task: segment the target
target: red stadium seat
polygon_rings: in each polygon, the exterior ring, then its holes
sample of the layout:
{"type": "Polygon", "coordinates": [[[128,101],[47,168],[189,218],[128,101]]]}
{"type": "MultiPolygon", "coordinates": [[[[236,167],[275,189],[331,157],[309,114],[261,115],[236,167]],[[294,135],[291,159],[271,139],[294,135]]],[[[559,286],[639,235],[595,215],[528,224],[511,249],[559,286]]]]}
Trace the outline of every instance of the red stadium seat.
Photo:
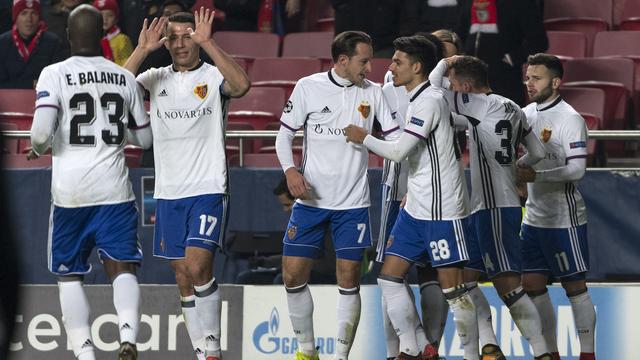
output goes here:
{"type": "Polygon", "coordinates": [[[286,98],[288,98],[296,82],[301,78],[321,71],[321,60],[312,58],[256,58],[249,73],[250,78],[254,87],[273,86],[284,88],[286,98]]]}
{"type": "Polygon", "coordinates": [[[16,124],[19,130],[29,130],[32,122],[34,110],[36,93],[35,90],[29,89],[0,89],[0,122],[8,122],[16,124]]]}
{"type": "Polygon", "coordinates": [[[591,18],[557,18],[544,21],[544,27],[546,31],[567,31],[583,33],[586,37],[587,41],[587,56],[591,56],[596,33],[608,30],[608,26],[607,22],[601,19],[591,18]]]}
{"type": "Polygon", "coordinates": [[[252,87],[244,97],[232,100],[230,105],[229,122],[243,122],[251,124],[255,130],[264,130],[267,123],[274,122],[278,122],[285,103],[285,92],[282,88],[272,87],[252,87]]]}
{"type": "Polygon", "coordinates": [[[329,32],[334,33],[335,31],[335,19],[334,17],[331,17],[327,18],[322,18],[317,20],[316,23],[316,27],[318,31],[325,32],[329,32]]]}
{"type": "MultiPolygon", "coordinates": [[[[2,141],[3,145],[2,154],[18,154],[18,145],[19,141],[18,138],[3,137],[2,141]]],[[[4,123],[0,122],[0,131],[11,131],[18,130],[18,125],[11,123],[4,123]]]]}
{"type": "Polygon", "coordinates": [[[213,38],[221,48],[231,55],[254,58],[261,57],[277,57],[279,54],[279,49],[280,41],[278,35],[272,33],[254,32],[220,31],[213,33],[213,38]]]}
{"type": "Polygon", "coordinates": [[[52,162],[51,155],[43,155],[36,159],[32,160],[27,160],[26,155],[22,154],[7,154],[9,155],[4,155],[2,159],[3,163],[3,167],[7,169],[24,168],[50,168],[52,162]]]}
{"type": "MultiPolygon", "coordinates": [[[[544,18],[545,20],[557,18],[570,17],[599,18],[605,21],[610,26],[612,25],[613,5],[613,0],[545,0],[544,5],[544,18]]],[[[627,0],[628,3],[634,0],[627,0]]]]}
{"type": "Polygon", "coordinates": [[[640,3],[636,0],[626,0],[624,6],[622,14],[622,20],[620,26],[620,30],[640,30],[640,3]]]}
{"type": "Polygon", "coordinates": [[[566,31],[547,31],[547,35],[549,42],[549,47],[546,53],[569,58],[582,58],[587,56],[587,41],[586,37],[583,33],[566,31]]]}
{"type": "Polygon", "coordinates": [[[380,84],[384,84],[384,77],[388,70],[391,63],[391,60],[387,58],[372,58],[371,61],[371,73],[367,75],[367,78],[372,81],[380,84]]]}
{"type": "MultiPolygon", "coordinates": [[[[598,88],[605,91],[605,112],[602,121],[602,129],[620,130],[627,128],[626,118],[629,97],[633,90],[634,80],[634,64],[632,60],[621,58],[596,58],[594,59],[578,59],[567,62],[564,75],[565,86],[572,86],[598,88]]],[[[607,154],[614,156],[624,156],[624,141],[606,141],[605,146],[607,154]]]]}
{"type": "Polygon", "coordinates": [[[634,92],[632,95],[636,119],[636,124],[640,124],[640,31],[614,31],[610,32],[602,32],[597,34],[594,46],[594,56],[601,57],[624,57],[633,60],[635,65],[635,75],[634,92]]]}
{"type": "MultiPolygon", "coordinates": [[[[245,154],[243,158],[244,163],[244,167],[271,168],[282,168],[276,154],[274,153],[263,153],[261,154],[245,154]]],[[[239,166],[240,162],[239,155],[234,155],[230,157],[229,162],[230,166],[239,166]]],[[[294,153],[293,156],[295,165],[300,166],[301,159],[300,155],[294,153]]]]}
{"type": "MultiPolygon", "coordinates": [[[[585,113],[592,114],[602,121],[605,113],[605,102],[606,94],[602,89],[594,88],[566,87],[561,87],[560,90],[561,95],[564,100],[580,113],[585,113]]],[[[598,127],[602,127],[600,123],[598,127]]]]}
{"type": "Polygon", "coordinates": [[[324,59],[331,59],[331,46],[334,36],[334,32],[300,32],[298,33],[291,33],[286,35],[283,40],[282,57],[314,57],[324,59]]]}

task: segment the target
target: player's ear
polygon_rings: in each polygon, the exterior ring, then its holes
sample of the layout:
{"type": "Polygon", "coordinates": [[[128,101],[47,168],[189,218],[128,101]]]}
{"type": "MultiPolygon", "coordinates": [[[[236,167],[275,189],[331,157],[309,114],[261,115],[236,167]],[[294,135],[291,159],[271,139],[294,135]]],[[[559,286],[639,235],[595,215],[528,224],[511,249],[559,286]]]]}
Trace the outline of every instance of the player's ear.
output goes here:
{"type": "Polygon", "coordinates": [[[423,73],[422,72],[422,63],[418,61],[415,61],[412,65],[412,69],[415,75],[423,73]]]}
{"type": "Polygon", "coordinates": [[[552,88],[556,90],[560,88],[562,81],[560,78],[556,77],[555,76],[552,80],[552,88]]]}

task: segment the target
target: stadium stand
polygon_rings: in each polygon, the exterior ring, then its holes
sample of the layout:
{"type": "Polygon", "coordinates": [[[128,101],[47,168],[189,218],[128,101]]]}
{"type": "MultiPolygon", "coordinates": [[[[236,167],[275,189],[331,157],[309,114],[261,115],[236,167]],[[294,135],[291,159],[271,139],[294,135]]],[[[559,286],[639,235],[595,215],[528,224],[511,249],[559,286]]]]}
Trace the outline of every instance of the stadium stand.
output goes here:
{"type": "MultiPolygon", "coordinates": [[[[627,116],[630,96],[633,92],[634,80],[634,64],[632,60],[621,58],[588,58],[586,59],[577,59],[567,62],[565,66],[564,85],[582,87],[599,88],[605,91],[605,110],[602,125],[602,129],[613,130],[620,130],[629,128],[627,116]]],[[[625,155],[625,144],[621,141],[607,141],[604,146],[609,156],[621,157],[625,155]]]]}
{"type": "MultiPolygon", "coordinates": [[[[18,146],[19,140],[16,138],[4,138],[2,142],[3,146],[2,153],[5,154],[14,154],[18,153],[18,146]]],[[[8,123],[0,122],[0,131],[11,131],[18,130],[17,124],[12,123],[8,123]]]]}
{"type": "Polygon", "coordinates": [[[265,86],[272,87],[280,87],[284,89],[286,94],[286,98],[288,98],[296,82],[301,78],[320,71],[321,69],[321,60],[312,58],[256,58],[249,73],[249,76],[252,82],[252,87],[261,87],[265,86]]]}
{"type": "Polygon", "coordinates": [[[331,59],[331,46],[334,36],[333,32],[302,32],[300,33],[291,33],[284,36],[282,50],[282,57],[313,57],[323,59],[331,59]]]}
{"type": "Polygon", "coordinates": [[[370,80],[383,85],[385,75],[389,69],[391,63],[390,59],[379,58],[371,59],[371,73],[366,77],[370,80]]]}
{"type": "MultiPolygon", "coordinates": [[[[225,145],[226,153],[227,157],[240,153],[240,139],[234,138],[227,138],[225,145]]],[[[244,122],[229,122],[228,121],[226,131],[242,130],[255,130],[251,123],[244,122]]],[[[249,153],[254,151],[254,140],[250,139],[242,139],[243,143],[243,153],[249,153]]]]}
{"type": "Polygon", "coordinates": [[[279,52],[280,40],[277,34],[270,33],[256,32],[219,31],[214,33],[213,37],[217,44],[227,52],[232,55],[251,58],[264,57],[275,57],[279,56],[279,52]]]}
{"type": "Polygon", "coordinates": [[[544,5],[544,20],[560,18],[595,18],[604,20],[608,26],[612,26],[613,0],[545,0],[544,5]]]}
{"type": "Polygon", "coordinates": [[[3,156],[3,164],[4,168],[8,169],[25,168],[47,168],[51,167],[52,160],[51,159],[51,155],[43,155],[36,159],[32,160],[28,160],[24,154],[8,154],[3,156]]]}
{"type": "Polygon", "coordinates": [[[622,16],[622,20],[620,24],[620,30],[640,30],[640,2],[633,0],[627,0],[624,5],[622,16]]]}
{"type": "Polygon", "coordinates": [[[559,57],[563,60],[567,60],[575,58],[582,58],[587,56],[587,40],[585,35],[581,32],[565,31],[547,31],[547,35],[549,42],[549,46],[548,53],[559,57]]]}
{"type": "Polygon", "coordinates": [[[35,100],[36,95],[35,90],[27,89],[0,89],[0,122],[8,122],[16,124],[18,126],[18,130],[28,130],[30,129],[33,116],[35,100]]]}
{"type": "Polygon", "coordinates": [[[256,130],[264,130],[267,124],[273,122],[278,122],[285,103],[285,92],[282,88],[274,87],[253,87],[244,97],[232,100],[230,105],[229,120],[230,123],[239,122],[248,123],[256,130]]]}

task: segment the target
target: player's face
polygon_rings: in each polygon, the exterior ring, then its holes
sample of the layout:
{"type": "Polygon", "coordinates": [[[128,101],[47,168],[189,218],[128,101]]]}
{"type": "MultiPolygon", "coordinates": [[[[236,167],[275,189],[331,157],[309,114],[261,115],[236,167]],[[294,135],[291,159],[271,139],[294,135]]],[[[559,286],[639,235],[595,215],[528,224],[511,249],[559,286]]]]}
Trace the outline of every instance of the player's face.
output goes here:
{"type": "Polygon", "coordinates": [[[103,10],[99,11],[101,12],[103,20],[103,30],[108,31],[112,26],[116,24],[117,19],[114,12],[111,10],[103,10]]]}
{"type": "Polygon", "coordinates": [[[195,24],[189,23],[170,22],[167,26],[167,41],[165,42],[165,46],[171,55],[174,66],[179,70],[185,70],[190,69],[197,65],[199,61],[199,46],[192,40],[187,28],[195,28],[195,24]]]}
{"type": "Polygon", "coordinates": [[[392,62],[389,68],[392,74],[393,85],[397,87],[400,86],[404,86],[411,82],[416,74],[415,71],[416,63],[412,63],[411,59],[408,54],[402,51],[396,50],[392,58],[392,62]]]}
{"type": "Polygon", "coordinates": [[[33,36],[36,32],[38,28],[38,23],[40,18],[37,12],[33,9],[27,8],[19,13],[16,19],[16,25],[18,32],[21,36],[25,38],[33,36]]]}
{"type": "Polygon", "coordinates": [[[551,71],[544,65],[528,65],[526,73],[526,82],[528,94],[531,102],[542,103],[544,102],[556,94],[560,82],[558,78],[553,78],[551,71]]]}
{"type": "Polygon", "coordinates": [[[291,213],[293,205],[294,205],[294,201],[288,197],[286,193],[282,193],[284,194],[277,195],[278,200],[282,206],[282,208],[285,213],[291,213]]]}
{"type": "Polygon", "coordinates": [[[371,73],[371,65],[370,60],[373,56],[373,50],[371,46],[365,43],[358,43],[356,47],[356,53],[346,61],[346,78],[353,83],[360,84],[366,78],[366,74],[371,73]]]}

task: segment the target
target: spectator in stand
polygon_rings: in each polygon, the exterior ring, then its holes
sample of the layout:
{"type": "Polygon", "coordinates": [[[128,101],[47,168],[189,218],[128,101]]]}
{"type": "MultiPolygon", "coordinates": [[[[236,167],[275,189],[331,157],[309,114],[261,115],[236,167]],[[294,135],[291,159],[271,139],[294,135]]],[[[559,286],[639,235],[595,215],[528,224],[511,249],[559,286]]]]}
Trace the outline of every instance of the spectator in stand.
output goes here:
{"type": "Polygon", "coordinates": [[[335,11],[335,34],[350,30],[357,30],[367,32],[373,39],[374,57],[383,58],[391,58],[394,52],[393,42],[398,36],[411,35],[417,31],[417,17],[420,0],[398,0],[394,1],[380,0],[330,0],[335,11]]]}
{"type": "Polygon", "coordinates": [[[65,59],[70,56],[70,49],[67,34],[67,19],[70,12],[75,8],[82,3],[82,0],[60,0],[53,4],[54,5],[42,14],[49,31],[55,34],[60,40],[62,44],[60,58],[65,59]]]}
{"type": "Polygon", "coordinates": [[[41,9],[39,0],[15,0],[12,9],[13,26],[11,30],[0,35],[0,88],[34,88],[41,71],[46,66],[61,60],[60,55],[61,41],[55,34],[47,31],[47,26],[41,19],[41,9]]]}
{"type": "Polygon", "coordinates": [[[118,4],[116,0],[95,0],[92,5],[97,8],[102,15],[103,21],[103,29],[105,33],[101,43],[104,56],[122,67],[133,51],[133,46],[129,37],[121,31],[117,24],[120,16],[118,4]]]}
{"type": "Polygon", "coordinates": [[[460,0],[461,12],[461,19],[456,31],[463,41],[464,45],[464,53],[480,58],[489,65],[489,80],[492,90],[516,102],[521,106],[525,105],[522,66],[527,60],[528,55],[543,52],[548,48],[548,40],[543,25],[542,14],[536,0],[460,0]]]}
{"type": "Polygon", "coordinates": [[[225,20],[218,30],[221,31],[257,31],[258,14],[259,10],[260,10],[261,0],[214,0],[215,7],[225,12],[225,20]]]}
{"type": "Polygon", "coordinates": [[[11,14],[12,2],[9,0],[0,0],[0,33],[3,33],[11,29],[12,22],[11,21],[11,14]]]}
{"type": "Polygon", "coordinates": [[[418,27],[420,31],[433,31],[437,29],[455,29],[456,26],[460,18],[460,0],[422,0],[420,6],[419,12],[418,27]]]}

